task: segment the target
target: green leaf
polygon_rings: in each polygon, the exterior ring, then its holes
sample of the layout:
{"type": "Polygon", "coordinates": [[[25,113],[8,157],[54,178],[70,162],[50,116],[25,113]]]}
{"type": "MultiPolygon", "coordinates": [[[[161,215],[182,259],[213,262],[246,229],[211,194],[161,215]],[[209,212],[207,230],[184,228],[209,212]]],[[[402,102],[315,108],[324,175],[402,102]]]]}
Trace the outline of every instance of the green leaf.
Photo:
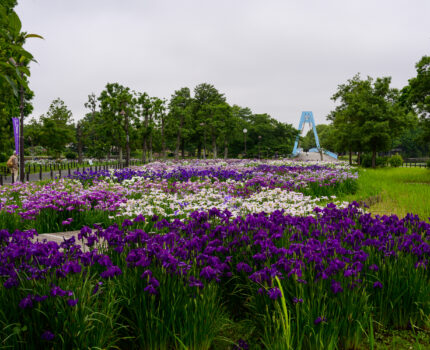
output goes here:
{"type": "Polygon", "coordinates": [[[16,33],[14,34],[19,34],[21,30],[22,26],[21,22],[17,14],[13,11],[9,14],[9,26],[12,32],[16,33]]]}
{"type": "Polygon", "coordinates": [[[28,76],[30,76],[30,69],[29,71],[28,67],[24,66],[19,66],[19,71],[24,74],[28,76]]]}
{"type": "Polygon", "coordinates": [[[16,84],[9,76],[3,75],[1,76],[9,83],[13,90],[15,96],[18,96],[18,89],[16,84]]]}
{"type": "Polygon", "coordinates": [[[44,39],[41,35],[35,34],[26,34],[25,36],[26,40],[28,38],[35,38],[44,39]]]}

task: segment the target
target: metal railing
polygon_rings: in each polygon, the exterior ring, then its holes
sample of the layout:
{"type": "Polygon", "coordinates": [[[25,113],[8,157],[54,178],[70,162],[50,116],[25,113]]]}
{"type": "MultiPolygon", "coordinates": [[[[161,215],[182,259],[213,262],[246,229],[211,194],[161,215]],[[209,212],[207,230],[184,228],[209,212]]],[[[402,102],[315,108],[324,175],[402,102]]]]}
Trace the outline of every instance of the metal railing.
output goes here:
{"type": "MultiPolygon", "coordinates": [[[[111,162],[103,164],[96,164],[71,162],[65,163],[55,163],[40,165],[34,164],[30,164],[25,167],[25,181],[34,181],[58,178],[70,176],[76,171],[78,172],[83,171],[97,171],[111,169],[121,169],[126,168],[125,161],[121,162],[111,162]]],[[[8,183],[14,183],[18,180],[14,178],[14,173],[9,173],[9,172],[7,167],[0,167],[0,185],[8,183]]],[[[130,160],[130,166],[134,166],[144,164],[140,161],[134,160],[130,160]]]]}

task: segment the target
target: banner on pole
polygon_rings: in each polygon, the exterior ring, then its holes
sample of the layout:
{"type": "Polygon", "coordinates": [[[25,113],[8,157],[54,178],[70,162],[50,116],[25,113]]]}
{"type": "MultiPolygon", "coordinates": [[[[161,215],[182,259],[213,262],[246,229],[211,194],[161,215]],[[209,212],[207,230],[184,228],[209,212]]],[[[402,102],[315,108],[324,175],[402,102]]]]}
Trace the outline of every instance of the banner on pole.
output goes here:
{"type": "Polygon", "coordinates": [[[15,143],[15,149],[17,156],[19,153],[19,118],[15,117],[13,117],[12,120],[13,124],[13,128],[15,143]]]}

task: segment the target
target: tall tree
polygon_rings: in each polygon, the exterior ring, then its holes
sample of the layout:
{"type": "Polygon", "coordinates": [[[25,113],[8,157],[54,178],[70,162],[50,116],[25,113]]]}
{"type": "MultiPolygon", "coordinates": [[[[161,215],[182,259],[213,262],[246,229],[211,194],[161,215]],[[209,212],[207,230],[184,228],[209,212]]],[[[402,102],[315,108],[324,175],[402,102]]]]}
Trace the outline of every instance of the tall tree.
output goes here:
{"type": "MultiPolygon", "coordinates": [[[[166,100],[155,97],[152,99],[153,111],[153,120],[154,124],[160,127],[160,131],[162,154],[163,159],[167,158],[166,157],[166,141],[165,137],[166,115],[166,100]]],[[[152,152],[152,134],[150,135],[151,145],[151,154],[152,152]]]]}
{"type": "Polygon", "coordinates": [[[125,149],[127,144],[126,134],[129,120],[135,118],[135,113],[133,96],[128,87],[125,87],[117,83],[108,83],[105,88],[101,93],[98,99],[100,103],[100,115],[107,127],[106,131],[106,135],[111,141],[111,146],[117,146],[119,151],[119,158],[122,163],[123,157],[123,149],[125,149]]]}
{"type": "Polygon", "coordinates": [[[175,157],[177,161],[179,158],[179,150],[181,145],[183,141],[184,136],[187,137],[189,133],[186,126],[190,125],[190,117],[191,107],[192,101],[189,88],[185,87],[178,90],[177,89],[171,97],[169,104],[169,125],[173,132],[173,134],[176,134],[175,157]]]}
{"type": "MultiPolygon", "coordinates": [[[[5,88],[5,81],[18,99],[19,112],[20,118],[20,133],[19,137],[20,141],[20,181],[24,181],[25,177],[24,158],[24,118],[29,112],[27,111],[33,107],[26,102],[34,96],[28,87],[28,77],[30,76],[29,63],[34,60],[33,56],[27,51],[23,49],[23,45],[28,38],[43,38],[39,35],[35,34],[30,34],[21,31],[22,27],[21,21],[12,8],[16,2],[8,0],[4,2],[0,5],[0,78],[3,84],[0,88],[5,88]]],[[[9,97],[9,101],[14,102],[12,100],[6,91],[6,96],[9,97]]]]}
{"type": "Polygon", "coordinates": [[[219,93],[217,89],[212,84],[203,83],[196,86],[194,90],[194,104],[193,113],[195,117],[194,122],[204,127],[204,132],[208,131],[211,141],[212,146],[213,158],[217,158],[217,141],[220,131],[220,118],[224,118],[222,110],[227,111],[226,104],[226,100],[224,94],[219,93]]]}
{"type": "Polygon", "coordinates": [[[423,56],[415,66],[416,67],[417,75],[409,80],[409,84],[402,91],[402,101],[421,117],[421,126],[424,130],[423,137],[424,141],[430,142],[430,56],[423,56]]]}
{"type": "Polygon", "coordinates": [[[40,142],[42,146],[46,147],[50,153],[58,158],[65,149],[65,146],[75,140],[75,129],[73,123],[72,113],[61,99],[58,98],[52,102],[46,114],[40,117],[41,125],[40,142]]]}
{"type": "MultiPolygon", "coordinates": [[[[99,101],[93,92],[88,97],[88,101],[83,105],[90,110],[89,111],[82,120],[78,123],[77,134],[79,134],[79,140],[82,148],[81,152],[85,151],[89,156],[98,158],[100,159],[107,155],[109,155],[112,148],[111,130],[112,126],[109,118],[104,118],[100,112],[99,101]]],[[[80,148],[78,144],[78,156],[80,148]]]]}
{"type": "Polygon", "coordinates": [[[138,93],[135,98],[135,102],[137,114],[141,119],[138,126],[140,130],[140,132],[142,139],[142,160],[144,163],[147,161],[147,157],[148,147],[150,135],[152,131],[151,126],[150,119],[152,119],[153,107],[152,101],[148,94],[145,92],[143,93],[138,93]]]}
{"type": "Polygon", "coordinates": [[[338,90],[331,98],[335,101],[339,100],[340,104],[327,118],[332,121],[337,134],[340,147],[342,147],[350,152],[350,163],[351,161],[351,151],[368,151],[372,153],[372,167],[376,167],[376,152],[383,151],[389,150],[392,146],[393,141],[411,122],[410,116],[407,115],[405,109],[400,106],[399,99],[399,94],[398,90],[390,88],[391,77],[377,78],[375,81],[369,77],[365,80],[361,80],[358,74],[353,79],[349,80],[347,84],[339,85],[338,90]]]}

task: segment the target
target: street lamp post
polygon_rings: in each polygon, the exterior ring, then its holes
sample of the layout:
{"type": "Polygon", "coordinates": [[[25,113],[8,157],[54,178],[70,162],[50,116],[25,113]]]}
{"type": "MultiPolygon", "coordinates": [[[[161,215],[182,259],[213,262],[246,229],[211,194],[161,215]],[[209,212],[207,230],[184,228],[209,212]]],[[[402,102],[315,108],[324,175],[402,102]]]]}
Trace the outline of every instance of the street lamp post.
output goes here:
{"type": "Polygon", "coordinates": [[[201,124],[200,122],[200,127],[201,125],[204,129],[204,143],[203,147],[204,145],[203,150],[203,159],[206,159],[206,129],[203,127],[205,127],[205,123],[203,121],[201,124]]]}
{"type": "Polygon", "coordinates": [[[261,159],[260,146],[262,136],[260,134],[258,137],[258,153],[259,159],[261,159]]]}
{"type": "Polygon", "coordinates": [[[130,149],[129,140],[128,121],[128,117],[127,113],[123,109],[120,113],[125,120],[126,141],[126,161],[125,166],[128,167],[129,167],[130,159],[130,149]]]}
{"type": "Polygon", "coordinates": [[[244,136],[244,156],[246,159],[247,152],[246,137],[246,135],[248,131],[245,127],[243,130],[244,136]]]}

